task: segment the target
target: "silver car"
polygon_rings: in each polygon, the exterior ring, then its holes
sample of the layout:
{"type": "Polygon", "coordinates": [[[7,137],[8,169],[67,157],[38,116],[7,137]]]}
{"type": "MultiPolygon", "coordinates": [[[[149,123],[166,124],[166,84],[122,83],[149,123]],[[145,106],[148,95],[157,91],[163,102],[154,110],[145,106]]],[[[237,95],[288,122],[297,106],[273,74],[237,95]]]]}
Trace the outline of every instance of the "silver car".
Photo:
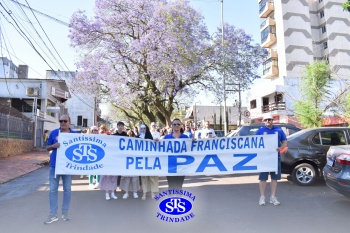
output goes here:
{"type": "Polygon", "coordinates": [[[327,163],[323,170],[323,176],[327,185],[331,188],[342,194],[350,199],[350,145],[345,145],[343,146],[331,146],[327,153],[327,163]]]}

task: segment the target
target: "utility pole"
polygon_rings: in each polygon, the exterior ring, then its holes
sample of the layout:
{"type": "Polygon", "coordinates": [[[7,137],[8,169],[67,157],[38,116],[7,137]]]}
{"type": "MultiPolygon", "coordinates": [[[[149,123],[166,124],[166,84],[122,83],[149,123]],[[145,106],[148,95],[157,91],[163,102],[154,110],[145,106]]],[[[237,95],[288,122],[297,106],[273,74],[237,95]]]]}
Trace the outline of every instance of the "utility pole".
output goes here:
{"type": "Polygon", "coordinates": [[[239,117],[239,125],[238,125],[240,128],[241,124],[242,115],[241,110],[241,92],[240,83],[238,83],[238,87],[239,101],[238,105],[239,117]]]}
{"type": "MultiPolygon", "coordinates": [[[[223,75],[222,73],[223,83],[223,88],[224,108],[223,120],[224,122],[224,135],[228,134],[227,133],[227,129],[226,114],[226,86],[225,73],[225,69],[223,69],[223,75]]],[[[221,0],[221,13],[222,31],[222,50],[223,58],[222,62],[224,65],[224,57],[225,59],[224,50],[224,28],[223,11],[223,0],[221,0]]]]}
{"type": "Polygon", "coordinates": [[[241,106],[241,86],[239,82],[237,83],[239,84],[233,83],[228,84],[226,85],[238,86],[238,89],[225,90],[227,91],[231,91],[238,92],[239,99],[238,102],[238,111],[239,121],[238,126],[241,126],[242,115],[241,106]]]}

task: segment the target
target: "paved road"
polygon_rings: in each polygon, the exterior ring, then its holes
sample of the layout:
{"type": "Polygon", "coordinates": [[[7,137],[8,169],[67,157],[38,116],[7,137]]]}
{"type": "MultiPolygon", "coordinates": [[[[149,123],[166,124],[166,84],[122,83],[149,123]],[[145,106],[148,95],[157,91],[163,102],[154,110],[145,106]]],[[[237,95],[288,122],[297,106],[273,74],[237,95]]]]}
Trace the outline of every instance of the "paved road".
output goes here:
{"type": "MultiPolygon", "coordinates": [[[[85,232],[140,232],[144,233],[173,232],[246,232],[251,233],[284,232],[316,232],[320,233],[337,231],[342,232],[349,232],[350,226],[350,200],[331,190],[322,183],[309,187],[303,187],[295,185],[285,179],[279,183],[278,197],[282,204],[281,206],[268,205],[264,207],[258,206],[258,188],[256,175],[199,176],[186,179],[184,189],[196,195],[196,199],[193,203],[193,212],[195,216],[192,220],[182,223],[173,223],[163,222],[155,217],[158,210],[158,202],[149,198],[145,201],[132,199],[122,200],[122,193],[118,192],[118,200],[105,201],[104,192],[100,190],[88,190],[87,179],[81,179],[77,176],[74,177],[73,192],[70,214],[72,218],[70,222],[59,221],[49,225],[42,224],[48,214],[48,166],[13,181],[0,185],[0,233],[45,232],[85,232]]],[[[163,179],[159,179],[161,190],[165,190],[167,182],[163,179]]],[[[60,192],[60,202],[63,194],[60,192]]]]}

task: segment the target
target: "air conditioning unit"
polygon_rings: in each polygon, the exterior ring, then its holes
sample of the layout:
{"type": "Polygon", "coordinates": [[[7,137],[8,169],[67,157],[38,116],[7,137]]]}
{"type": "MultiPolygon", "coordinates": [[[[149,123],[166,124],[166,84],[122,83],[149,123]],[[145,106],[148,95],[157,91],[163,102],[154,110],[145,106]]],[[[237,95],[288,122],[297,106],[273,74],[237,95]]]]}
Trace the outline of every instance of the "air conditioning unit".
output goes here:
{"type": "Polygon", "coordinates": [[[39,88],[31,87],[27,87],[26,90],[26,95],[30,97],[35,97],[39,96],[39,88]]]}

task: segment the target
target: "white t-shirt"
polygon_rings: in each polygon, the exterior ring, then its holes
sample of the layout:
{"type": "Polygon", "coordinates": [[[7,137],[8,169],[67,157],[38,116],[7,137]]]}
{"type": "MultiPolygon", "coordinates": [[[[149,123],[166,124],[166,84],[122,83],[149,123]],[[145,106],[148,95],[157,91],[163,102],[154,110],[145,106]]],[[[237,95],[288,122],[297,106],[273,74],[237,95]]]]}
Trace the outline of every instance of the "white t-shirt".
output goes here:
{"type": "Polygon", "coordinates": [[[212,138],[216,137],[215,131],[214,130],[210,128],[211,129],[202,129],[201,132],[201,138],[212,138]]]}
{"type": "Polygon", "coordinates": [[[151,132],[153,139],[157,139],[156,138],[160,139],[160,133],[157,131],[153,131],[155,132],[151,132]]]}

